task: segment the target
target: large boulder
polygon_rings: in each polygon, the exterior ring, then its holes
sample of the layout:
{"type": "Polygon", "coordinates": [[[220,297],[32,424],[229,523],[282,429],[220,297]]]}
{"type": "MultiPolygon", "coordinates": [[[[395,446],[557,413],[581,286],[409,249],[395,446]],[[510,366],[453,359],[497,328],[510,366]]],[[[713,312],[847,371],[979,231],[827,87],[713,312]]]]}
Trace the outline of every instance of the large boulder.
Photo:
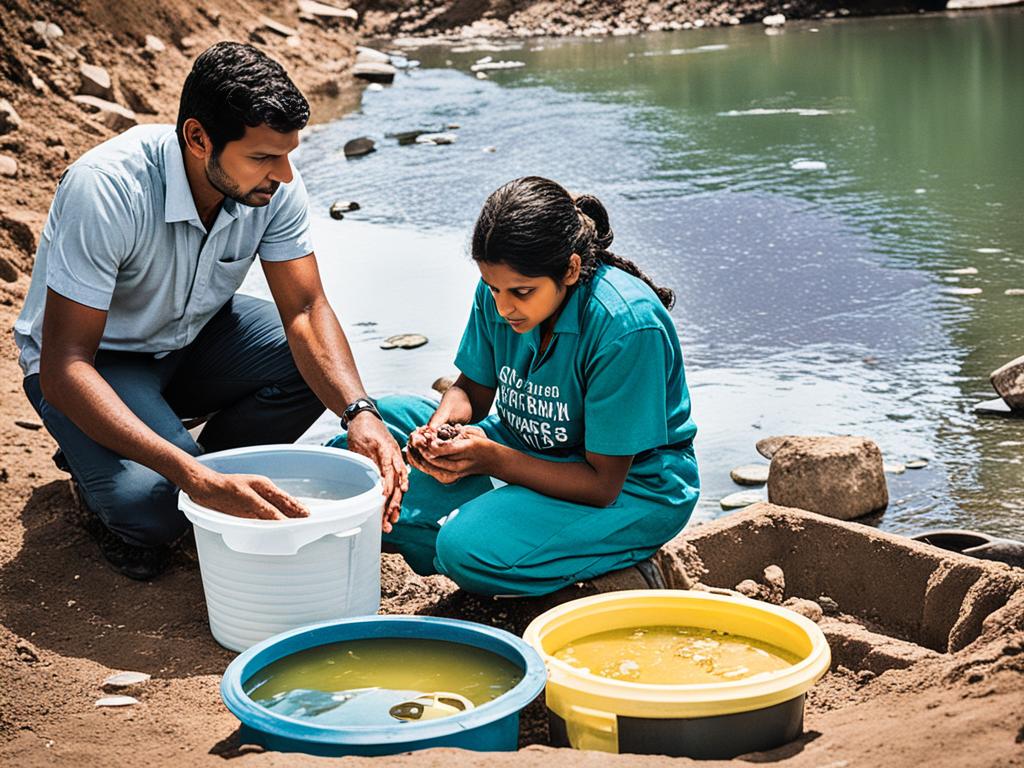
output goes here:
{"type": "Polygon", "coordinates": [[[1024,411],[1024,355],[1007,363],[992,373],[990,379],[995,390],[1013,411],[1024,411]]]}
{"type": "Polygon", "coordinates": [[[790,437],[773,453],[768,480],[768,496],[771,503],[803,509],[842,520],[849,520],[884,509],[889,502],[881,452],[874,442],[864,437],[849,436],[837,437],[816,436],[812,437],[790,437]]]}

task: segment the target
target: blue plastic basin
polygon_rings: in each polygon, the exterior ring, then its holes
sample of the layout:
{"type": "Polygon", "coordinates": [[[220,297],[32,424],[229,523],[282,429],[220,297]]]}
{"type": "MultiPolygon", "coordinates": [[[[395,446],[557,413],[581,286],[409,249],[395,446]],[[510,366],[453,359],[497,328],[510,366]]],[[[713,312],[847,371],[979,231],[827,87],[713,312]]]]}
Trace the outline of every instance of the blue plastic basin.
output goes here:
{"type": "Polygon", "coordinates": [[[231,663],[222,678],[221,695],[228,709],[241,721],[243,742],[259,744],[270,750],[326,756],[362,755],[367,756],[385,755],[435,747],[453,747],[481,751],[513,751],[518,748],[519,712],[542,692],[546,679],[545,667],[538,653],[521,639],[505,631],[468,621],[420,616],[366,616],[311,625],[278,634],[248,649],[231,663]],[[469,711],[439,719],[378,726],[325,726],[279,715],[253,701],[243,690],[243,683],[264,667],[291,654],[330,643],[377,638],[411,638],[452,642],[489,651],[513,662],[523,671],[523,680],[501,696],[469,711]]]}

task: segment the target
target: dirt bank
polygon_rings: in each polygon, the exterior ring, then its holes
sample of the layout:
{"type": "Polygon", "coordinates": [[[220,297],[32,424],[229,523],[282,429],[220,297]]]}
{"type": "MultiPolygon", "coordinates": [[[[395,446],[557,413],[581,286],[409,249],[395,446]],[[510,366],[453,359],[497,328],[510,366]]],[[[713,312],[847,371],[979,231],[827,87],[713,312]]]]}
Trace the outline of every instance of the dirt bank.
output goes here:
{"type": "MultiPolygon", "coordinates": [[[[173,120],[181,81],[194,54],[218,39],[254,40],[280,60],[314,101],[314,119],[323,119],[356,92],[347,76],[356,34],[458,31],[485,16],[496,34],[542,29],[541,18],[557,21],[551,32],[578,30],[611,19],[608,29],[699,21],[723,23],[781,9],[791,16],[836,10],[830,5],[596,3],[584,0],[568,21],[559,21],[564,3],[426,3],[404,16],[386,2],[356,4],[363,14],[358,27],[300,20],[293,7],[271,2],[158,2],[151,0],[40,2],[12,1],[0,7],[0,98],[10,102],[21,124],[0,136],[0,154],[14,159],[18,169],[0,185],[0,567],[0,763],[29,767],[69,762],[80,766],[222,764],[223,757],[236,757],[239,765],[310,765],[314,759],[265,754],[237,742],[235,720],[219,703],[219,675],[232,657],[209,637],[197,565],[186,549],[166,576],[148,585],[129,581],[107,569],[90,538],[71,521],[68,480],[50,461],[54,446],[23,396],[10,329],[23,299],[36,243],[58,175],[70,161],[114,131],[74,102],[82,62],[108,70],[114,101],[133,107],[139,122],[173,120]],[[114,711],[94,708],[102,679],[117,669],[152,673],[136,707],[114,711]],[[298,36],[271,31],[259,14],[295,28],[298,36]]],[[[785,761],[786,765],[1024,765],[1024,600],[1018,571],[950,556],[857,526],[764,507],[686,533],[695,550],[677,546],[679,561],[696,570],[694,550],[703,562],[705,582],[730,587],[772,564],[782,565],[787,577],[786,596],[816,598],[825,593],[839,602],[839,612],[822,620],[837,662],[809,699],[806,737],[776,753],[751,757],[743,762],[785,761]]],[[[384,611],[460,616],[517,630],[553,600],[587,593],[586,587],[542,601],[494,602],[460,594],[444,578],[418,579],[395,557],[385,558],[384,611]]],[[[442,751],[381,761],[401,765],[539,765],[555,759],[566,765],[665,765],[666,758],[598,756],[531,746],[516,755],[489,756],[442,751]]],[[[524,741],[541,743],[546,735],[542,707],[535,704],[524,717],[524,741]]]]}

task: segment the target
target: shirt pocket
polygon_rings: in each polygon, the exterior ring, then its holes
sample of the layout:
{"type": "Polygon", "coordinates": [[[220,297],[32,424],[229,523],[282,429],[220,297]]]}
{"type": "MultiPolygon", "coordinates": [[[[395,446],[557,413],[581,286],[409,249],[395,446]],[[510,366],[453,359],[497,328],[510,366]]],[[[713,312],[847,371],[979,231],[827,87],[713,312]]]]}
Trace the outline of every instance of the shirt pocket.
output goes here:
{"type": "Polygon", "coordinates": [[[255,260],[255,255],[251,255],[240,258],[228,259],[221,259],[214,262],[211,272],[203,308],[206,312],[215,311],[224,305],[239,288],[247,275],[255,260]]]}

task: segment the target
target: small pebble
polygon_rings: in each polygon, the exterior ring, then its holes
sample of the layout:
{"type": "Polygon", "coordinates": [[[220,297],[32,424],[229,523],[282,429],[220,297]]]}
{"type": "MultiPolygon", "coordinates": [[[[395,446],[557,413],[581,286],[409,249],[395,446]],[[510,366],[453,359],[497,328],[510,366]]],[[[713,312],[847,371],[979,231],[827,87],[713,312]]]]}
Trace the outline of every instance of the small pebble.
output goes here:
{"type": "Polygon", "coordinates": [[[150,674],[138,672],[127,671],[114,674],[106,678],[102,684],[102,688],[109,691],[121,689],[139,685],[148,681],[152,678],[150,674]]]}
{"type": "Polygon", "coordinates": [[[454,385],[456,378],[452,376],[443,376],[434,381],[432,385],[431,384],[432,389],[443,395],[454,385]]]}
{"type": "Polygon", "coordinates": [[[823,609],[819,604],[813,601],[800,598],[790,598],[781,605],[815,622],[819,622],[823,615],[823,609]]]}
{"type": "Polygon", "coordinates": [[[1010,288],[1012,289],[1006,289],[1003,293],[1007,296],[1024,296],[1024,289],[1010,288]]]}
{"type": "Polygon", "coordinates": [[[735,586],[735,591],[736,591],[746,596],[757,599],[761,592],[761,586],[751,579],[745,579],[735,586]]]}
{"type": "Polygon", "coordinates": [[[783,590],[785,589],[785,580],[783,571],[778,565],[772,564],[764,568],[763,576],[766,583],[773,587],[783,590]]]}
{"type": "Polygon", "coordinates": [[[15,420],[15,425],[28,430],[35,431],[42,429],[42,424],[34,421],[22,420],[15,420]]]}
{"type": "Polygon", "coordinates": [[[922,469],[928,465],[928,459],[919,458],[921,459],[916,459],[905,462],[905,467],[908,469],[922,469]]]}
{"type": "Polygon", "coordinates": [[[129,696],[109,696],[98,699],[95,703],[95,707],[121,707],[134,705],[140,703],[136,698],[129,696]]]}
{"type": "Polygon", "coordinates": [[[906,471],[906,467],[904,464],[897,462],[883,463],[883,472],[890,474],[902,474],[906,471]]]}
{"type": "Polygon", "coordinates": [[[820,595],[816,601],[820,606],[825,614],[831,616],[839,613],[839,606],[835,600],[826,595],[820,595]]]}

